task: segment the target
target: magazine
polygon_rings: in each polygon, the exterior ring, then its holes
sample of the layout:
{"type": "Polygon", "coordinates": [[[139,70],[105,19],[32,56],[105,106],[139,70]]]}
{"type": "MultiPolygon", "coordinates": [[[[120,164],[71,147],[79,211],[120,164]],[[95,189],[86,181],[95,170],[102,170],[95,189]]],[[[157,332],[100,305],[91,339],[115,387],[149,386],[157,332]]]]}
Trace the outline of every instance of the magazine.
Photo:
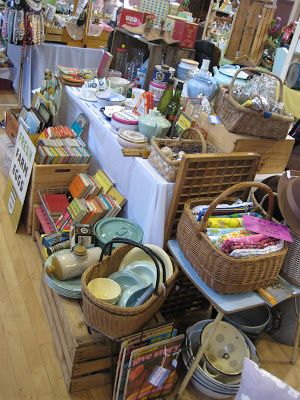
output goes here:
{"type": "Polygon", "coordinates": [[[178,380],[176,369],[178,356],[180,354],[185,335],[179,335],[179,336],[155,343],[132,351],[128,367],[124,400],[144,400],[160,396],[164,396],[170,393],[173,389],[178,380]]]}
{"type": "Polygon", "coordinates": [[[131,351],[135,349],[167,339],[171,337],[176,336],[177,330],[173,326],[173,322],[165,325],[149,329],[145,331],[134,334],[125,338],[124,339],[121,345],[117,367],[116,376],[114,386],[113,400],[119,400],[123,399],[124,391],[126,380],[128,364],[130,359],[131,351]]]}

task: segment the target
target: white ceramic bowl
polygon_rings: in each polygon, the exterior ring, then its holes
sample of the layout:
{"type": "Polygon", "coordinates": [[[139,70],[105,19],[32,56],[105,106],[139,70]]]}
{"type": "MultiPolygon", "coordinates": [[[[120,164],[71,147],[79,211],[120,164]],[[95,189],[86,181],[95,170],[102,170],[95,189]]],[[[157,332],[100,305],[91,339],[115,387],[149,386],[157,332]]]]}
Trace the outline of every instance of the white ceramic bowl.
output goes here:
{"type": "Polygon", "coordinates": [[[115,304],[118,300],[121,294],[121,288],[119,284],[112,280],[107,278],[97,278],[95,279],[94,279],[89,282],[87,287],[94,297],[98,298],[98,299],[111,304],[115,304]]]}
{"type": "Polygon", "coordinates": [[[121,146],[127,148],[143,148],[147,145],[148,141],[148,139],[142,134],[136,131],[126,130],[120,130],[118,136],[118,141],[121,146]]]}
{"type": "Polygon", "coordinates": [[[108,85],[111,90],[123,95],[126,96],[130,83],[131,82],[126,79],[117,77],[111,77],[107,78],[108,85]]]}
{"type": "Polygon", "coordinates": [[[199,62],[195,61],[196,60],[185,59],[181,59],[179,65],[181,67],[188,69],[194,69],[199,67],[199,62]]]}
{"type": "Polygon", "coordinates": [[[126,98],[126,97],[121,94],[116,93],[106,94],[109,92],[102,92],[104,93],[98,92],[96,92],[96,96],[98,100],[99,99],[100,104],[102,107],[111,106],[116,106],[116,105],[120,106],[125,102],[126,98]]]}

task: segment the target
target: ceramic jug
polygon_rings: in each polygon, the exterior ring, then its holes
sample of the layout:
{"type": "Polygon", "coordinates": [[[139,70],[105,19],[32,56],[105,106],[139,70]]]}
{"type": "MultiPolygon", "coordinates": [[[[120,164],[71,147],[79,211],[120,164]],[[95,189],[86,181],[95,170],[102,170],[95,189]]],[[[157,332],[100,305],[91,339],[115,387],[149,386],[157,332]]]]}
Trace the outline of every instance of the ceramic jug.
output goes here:
{"type": "Polygon", "coordinates": [[[219,87],[217,82],[214,77],[209,74],[208,69],[210,61],[204,59],[200,70],[196,71],[191,78],[187,83],[187,93],[189,97],[193,98],[197,98],[201,94],[205,95],[208,99],[210,101],[213,99],[217,92],[219,87]]]}
{"type": "Polygon", "coordinates": [[[168,132],[171,126],[171,124],[156,108],[149,110],[149,114],[140,117],[138,122],[139,128],[139,132],[145,135],[149,140],[153,137],[164,137],[168,132]]]}

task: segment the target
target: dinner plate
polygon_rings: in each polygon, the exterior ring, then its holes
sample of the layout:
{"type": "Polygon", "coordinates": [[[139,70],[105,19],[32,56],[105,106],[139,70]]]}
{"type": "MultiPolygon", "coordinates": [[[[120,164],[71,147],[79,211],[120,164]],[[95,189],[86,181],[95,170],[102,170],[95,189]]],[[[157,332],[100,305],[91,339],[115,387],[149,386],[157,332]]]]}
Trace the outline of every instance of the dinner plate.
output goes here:
{"type": "Polygon", "coordinates": [[[80,99],[85,101],[92,102],[97,102],[98,100],[95,94],[94,94],[91,96],[85,96],[80,92],[78,96],[80,99]]]}
{"type": "MultiPolygon", "coordinates": [[[[145,261],[150,262],[153,269],[156,273],[156,268],[154,263],[151,257],[142,250],[136,247],[129,251],[123,259],[120,264],[119,270],[123,270],[125,266],[137,261],[145,261]]],[[[160,256],[164,262],[166,271],[166,279],[168,280],[173,274],[173,265],[171,260],[169,256],[163,249],[158,246],[151,244],[145,244],[146,247],[148,247],[160,256]]],[[[162,284],[162,278],[163,280],[162,271],[162,267],[159,262],[160,268],[160,287],[162,284]]]]}
{"type": "Polygon", "coordinates": [[[125,271],[129,271],[133,272],[139,276],[142,279],[144,286],[149,286],[151,283],[155,288],[156,278],[156,271],[154,271],[153,266],[153,262],[151,261],[141,260],[143,261],[134,261],[127,265],[122,269],[125,271]]]}
{"type": "Polygon", "coordinates": [[[139,275],[132,271],[118,271],[109,276],[108,278],[116,282],[120,285],[122,291],[132,286],[139,285],[144,285],[144,281],[143,280],[139,275]]]}

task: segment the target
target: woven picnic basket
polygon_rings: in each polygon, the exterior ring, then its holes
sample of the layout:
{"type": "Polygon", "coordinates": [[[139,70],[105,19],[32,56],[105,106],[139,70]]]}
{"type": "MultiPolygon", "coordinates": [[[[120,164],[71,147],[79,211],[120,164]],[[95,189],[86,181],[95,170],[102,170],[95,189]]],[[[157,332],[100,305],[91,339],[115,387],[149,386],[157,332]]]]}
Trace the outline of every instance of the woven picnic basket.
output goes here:
{"type": "Polygon", "coordinates": [[[246,292],[269,286],[279,274],[286,252],[286,247],[279,251],[265,255],[250,257],[237,258],[229,256],[216,247],[210,240],[206,234],[206,228],[208,220],[217,206],[225,201],[232,203],[237,199],[228,196],[238,192],[255,187],[263,189],[269,194],[269,207],[266,219],[271,220],[272,216],[274,201],[273,191],[267,186],[261,183],[253,182],[238,183],[226,190],[210,203],[210,199],[194,199],[190,200],[185,203],[183,212],[177,228],[177,238],[180,246],[185,256],[207,285],[220,293],[237,293],[246,292]],[[200,222],[196,221],[195,217],[192,213],[193,206],[211,204],[200,222]]]}
{"type": "Polygon", "coordinates": [[[220,152],[217,148],[203,138],[208,135],[203,130],[199,131],[193,128],[187,128],[182,134],[179,139],[159,139],[153,138],[151,141],[151,152],[148,160],[153,167],[169,182],[175,182],[180,163],[180,160],[171,160],[162,150],[163,147],[169,147],[174,152],[183,151],[188,154],[201,153],[215,153],[220,152]]]}
{"type": "Polygon", "coordinates": [[[151,320],[154,315],[160,308],[166,299],[175,282],[179,270],[173,262],[173,274],[167,281],[164,263],[162,259],[153,251],[149,248],[143,245],[127,239],[114,239],[106,244],[103,248],[99,263],[87,269],[83,274],[81,279],[83,299],[83,311],[86,323],[94,329],[111,338],[115,339],[123,337],[139,331],[151,320]],[[88,283],[92,280],[98,278],[106,278],[113,273],[118,271],[121,262],[126,254],[135,247],[138,247],[151,257],[156,267],[157,275],[155,290],[149,299],[143,304],[139,306],[126,308],[104,302],[95,297],[88,289],[88,283]],[[159,263],[161,265],[163,285],[159,287],[160,273],[159,263]],[[117,248],[112,251],[113,244],[126,244],[117,248]],[[109,256],[103,257],[108,251],[109,256]]]}
{"type": "Polygon", "coordinates": [[[287,245],[288,250],[280,273],[285,279],[296,286],[300,286],[300,237],[295,234],[294,232],[290,231],[294,242],[288,242],[287,245]]]}
{"type": "Polygon", "coordinates": [[[254,110],[244,107],[236,101],[232,95],[233,86],[236,78],[241,71],[258,72],[270,75],[276,78],[279,82],[278,102],[283,102],[283,84],[280,78],[270,72],[257,68],[241,68],[235,73],[229,86],[227,89],[222,88],[219,92],[215,102],[215,110],[224,125],[228,131],[241,134],[280,140],[284,140],[288,133],[290,127],[293,122],[293,117],[273,113],[254,110]]]}

